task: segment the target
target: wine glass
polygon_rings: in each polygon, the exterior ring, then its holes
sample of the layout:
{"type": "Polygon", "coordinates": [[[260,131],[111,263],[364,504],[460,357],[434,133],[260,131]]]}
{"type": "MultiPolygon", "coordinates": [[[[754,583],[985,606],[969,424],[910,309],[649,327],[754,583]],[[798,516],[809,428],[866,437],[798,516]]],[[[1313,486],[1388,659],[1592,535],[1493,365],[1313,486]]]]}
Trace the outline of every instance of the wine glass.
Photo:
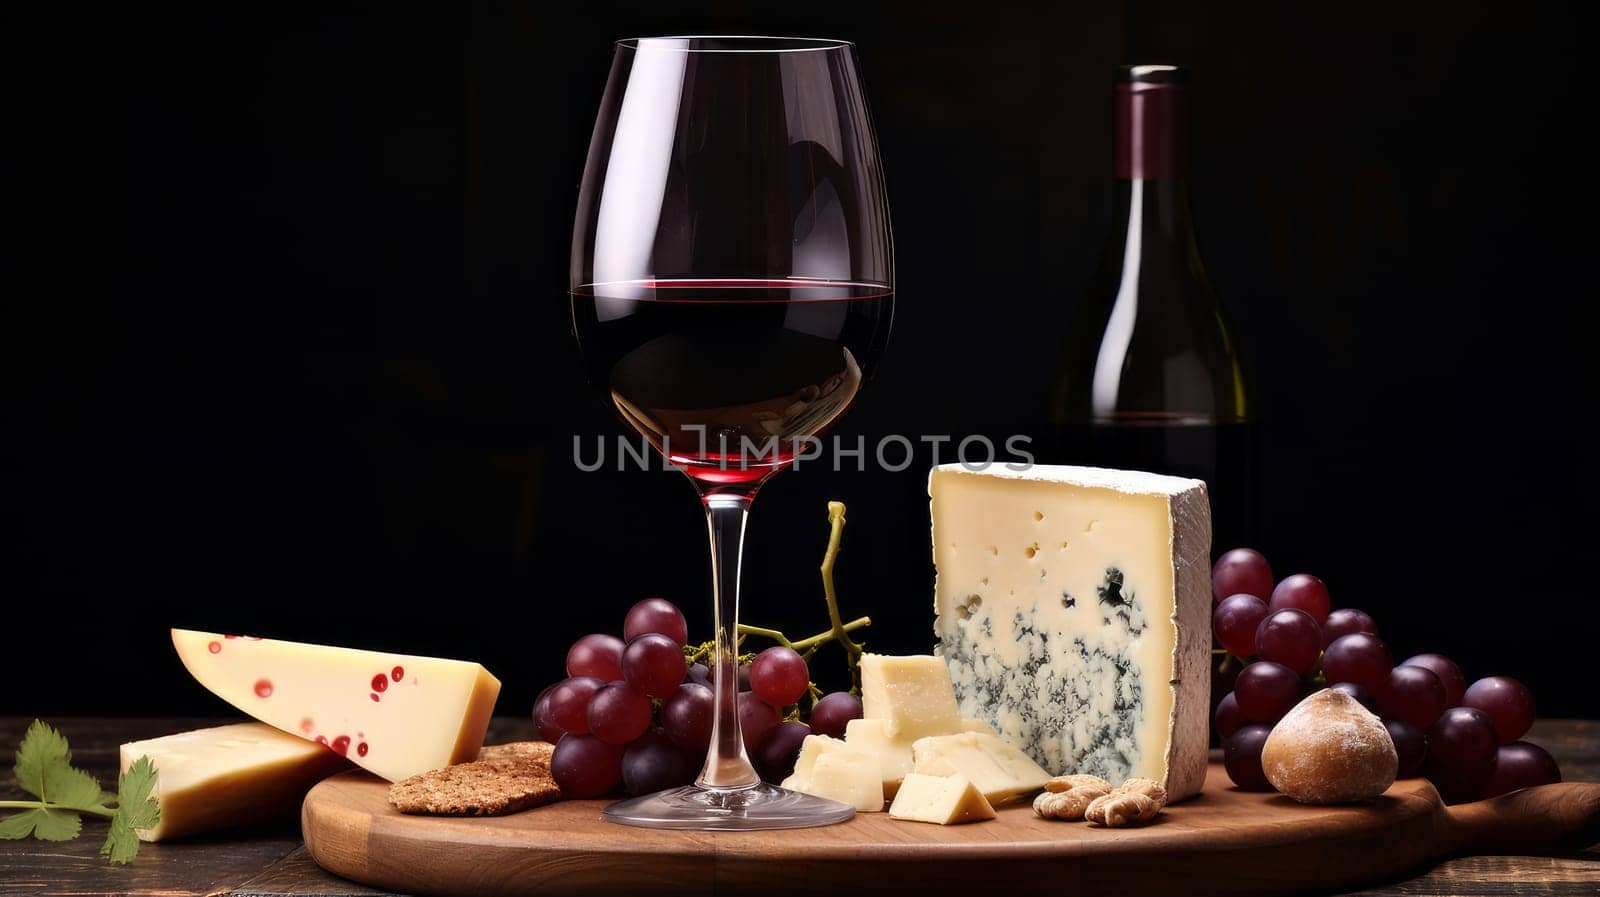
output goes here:
{"type": "Polygon", "coordinates": [[[714,717],[709,755],[694,785],[618,802],[605,811],[614,822],[661,828],[743,830],[804,827],[842,821],[854,813],[848,805],[763,784],[743,750],[738,711],[736,636],[742,539],[752,498],[773,474],[800,459],[820,456],[820,435],[847,409],[871,374],[889,336],[893,305],[893,247],[883,179],[853,45],[845,41],[778,37],[689,36],[619,40],[588,154],[575,220],[570,285],[573,324],[591,381],[605,388],[622,418],[690,479],[704,506],[710,537],[715,620],[714,717]]]}

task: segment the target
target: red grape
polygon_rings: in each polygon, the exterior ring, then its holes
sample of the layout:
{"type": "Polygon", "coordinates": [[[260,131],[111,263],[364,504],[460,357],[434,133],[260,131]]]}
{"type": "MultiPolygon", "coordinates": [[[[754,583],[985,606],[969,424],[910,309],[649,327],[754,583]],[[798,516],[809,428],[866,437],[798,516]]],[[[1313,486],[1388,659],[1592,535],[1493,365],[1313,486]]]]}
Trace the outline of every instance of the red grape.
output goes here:
{"type": "Polygon", "coordinates": [[[543,690],[535,703],[533,711],[533,720],[541,739],[552,744],[557,743],[565,732],[551,720],[549,714],[549,696],[556,686],[552,685],[543,690]]]}
{"type": "Polygon", "coordinates": [[[1400,665],[1411,666],[1420,666],[1430,670],[1438,676],[1446,692],[1446,707],[1460,706],[1466,687],[1464,676],[1459,666],[1447,657],[1437,654],[1420,654],[1406,660],[1400,665]]]}
{"type": "Polygon", "coordinates": [[[685,681],[701,684],[709,688],[713,687],[710,668],[704,663],[697,662],[689,665],[686,672],[685,681]]]}
{"type": "Polygon", "coordinates": [[[1323,672],[1328,683],[1351,682],[1360,685],[1369,692],[1376,695],[1386,687],[1393,664],[1388,647],[1378,637],[1365,633],[1355,633],[1335,639],[1326,649],[1323,659],[1323,672]]]}
{"type": "Polygon", "coordinates": [[[1383,721],[1396,750],[1398,761],[1397,778],[1413,778],[1421,771],[1427,752],[1426,738],[1422,729],[1404,720],[1392,719],[1383,721]]]}
{"type": "Polygon", "coordinates": [[[1361,632],[1376,636],[1378,631],[1374,620],[1363,611],[1351,608],[1341,608],[1330,612],[1321,627],[1324,648],[1343,635],[1361,632]]]}
{"type": "Polygon", "coordinates": [[[1223,554],[1217,561],[1212,570],[1213,601],[1218,602],[1228,596],[1241,593],[1253,595],[1266,602],[1272,591],[1274,578],[1270,565],[1265,557],[1252,549],[1238,548],[1223,554]]]}
{"type": "Polygon", "coordinates": [[[625,681],[648,696],[661,698],[671,694],[683,681],[685,674],[685,665],[682,647],[667,636],[651,632],[630,640],[622,653],[622,673],[625,681]]]}
{"type": "Polygon", "coordinates": [[[1430,758],[1437,760],[1446,770],[1469,776],[1486,775],[1495,758],[1498,741],[1492,720],[1487,713],[1475,708],[1457,707],[1446,710],[1432,726],[1427,733],[1430,758]]]}
{"type": "Polygon", "coordinates": [[[1232,780],[1242,791],[1270,791],[1274,790],[1264,773],[1261,763],[1261,751],[1272,728],[1266,725],[1252,724],[1241,728],[1225,740],[1223,749],[1225,769],[1232,780]]]}
{"type": "Polygon", "coordinates": [[[737,706],[742,738],[746,751],[752,751],[772,728],[778,725],[782,719],[776,709],[762,701],[751,692],[743,692],[738,695],[737,706]]]}
{"type": "Polygon", "coordinates": [[[623,749],[586,734],[569,734],[557,744],[551,760],[551,772],[564,797],[575,799],[599,797],[614,789],[620,781],[623,749]]]}
{"type": "Polygon", "coordinates": [[[862,701],[857,697],[846,692],[833,692],[818,700],[811,710],[810,725],[815,733],[843,739],[848,721],[864,716],[862,701]]]}
{"type": "Polygon", "coordinates": [[[549,693],[547,717],[549,722],[569,734],[585,734],[589,733],[588,708],[593,695],[605,684],[602,680],[592,677],[571,677],[555,685],[549,693]]]}
{"type": "Polygon", "coordinates": [[[622,641],[614,636],[596,633],[583,636],[572,645],[566,657],[566,670],[569,677],[594,677],[606,682],[622,679],[621,661],[624,645],[622,641]]]}
{"type": "Polygon", "coordinates": [[[776,785],[792,774],[804,738],[811,733],[811,729],[803,723],[787,721],[772,728],[763,738],[752,753],[751,761],[763,780],[776,785]]]}
{"type": "Polygon", "coordinates": [[[807,692],[810,683],[808,667],[800,654],[790,648],[782,646],[774,646],[761,651],[752,662],[749,679],[752,692],[763,701],[776,707],[780,707],[795,703],[807,692]]]}
{"type": "Polygon", "coordinates": [[[625,682],[611,682],[595,692],[589,703],[588,718],[590,732],[602,740],[615,745],[625,745],[637,739],[649,730],[653,712],[651,701],[625,682]]]}
{"type": "Polygon", "coordinates": [[[626,615],[623,629],[624,641],[630,642],[639,636],[652,633],[662,635],[674,641],[680,648],[687,644],[687,623],[681,611],[673,603],[661,598],[647,598],[635,604],[626,615]]]}
{"type": "Polygon", "coordinates": [[[1218,705],[1215,715],[1215,727],[1220,738],[1227,739],[1247,723],[1242,712],[1239,708],[1235,694],[1231,691],[1222,698],[1218,705]]]}
{"type": "Polygon", "coordinates": [[[1275,611],[1286,608],[1298,608],[1310,614],[1319,625],[1330,613],[1331,601],[1328,590],[1322,580],[1310,574],[1294,574],[1281,581],[1273,590],[1269,603],[1270,610],[1275,611]]]}
{"type": "Polygon", "coordinates": [[[678,687],[662,706],[661,723],[666,736],[682,749],[697,753],[706,751],[710,742],[714,712],[714,694],[711,688],[695,683],[684,683],[678,687]]]}
{"type": "Polygon", "coordinates": [[[1216,605],[1213,615],[1213,631],[1219,643],[1230,652],[1240,657],[1248,657],[1255,653],[1256,632],[1262,620],[1267,616],[1268,608],[1266,602],[1252,595],[1241,593],[1229,596],[1216,605]]]}
{"type": "Polygon", "coordinates": [[[1284,665],[1268,661],[1258,661],[1247,666],[1240,672],[1233,691],[1240,710],[1247,720],[1258,723],[1274,723],[1299,701],[1301,685],[1299,675],[1284,665]]]}
{"type": "Polygon", "coordinates": [[[1349,682],[1339,682],[1329,687],[1333,690],[1343,692],[1358,702],[1367,710],[1375,715],[1379,714],[1378,704],[1370,692],[1359,685],[1349,682]]]}
{"type": "Polygon", "coordinates": [[[642,795],[690,784],[694,779],[698,768],[690,757],[666,738],[655,735],[649,735],[630,744],[624,750],[621,761],[621,773],[625,791],[631,795],[642,795]]]}
{"type": "Polygon", "coordinates": [[[1454,770],[1443,765],[1437,756],[1430,735],[1429,750],[1423,762],[1422,775],[1432,783],[1447,803],[1452,804],[1478,800],[1481,796],[1492,766],[1468,770],[1454,770]]]}
{"type": "Polygon", "coordinates": [[[1425,667],[1401,665],[1392,669],[1385,687],[1377,695],[1385,718],[1403,720],[1424,729],[1432,725],[1446,709],[1446,692],[1437,675],[1425,667]]]}
{"type": "Polygon", "coordinates": [[[1495,761],[1489,776],[1482,789],[1482,797],[1492,797],[1523,788],[1555,783],[1561,781],[1560,771],[1553,757],[1543,749],[1530,743],[1518,741],[1498,747],[1495,761]]]}
{"type": "Polygon", "coordinates": [[[1516,741],[1530,729],[1536,715],[1533,694],[1522,683],[1509,677],[1491,676],[1474,681],[1465,691],[1461,706],[1476,708],[1490,716],[1501,745],[1516,741]]]}
{"type": "Polygon", "coordinates": [[[737,668],[738,692],[747,692],[751,690],[750,678],[751,670],[751,663],[740,663],[737,668]]]}
{"type": "Polygon", "coordinates": [[[1261,621],[1255,635],[1256,652],[1261,659],[1282,664],[1302,675],[1308,674],[1314,669],[1322,653],[1322,640],[1319,626],[1309,613],[1295,608],[1287,608],[1271,612],[1261,621]]]}

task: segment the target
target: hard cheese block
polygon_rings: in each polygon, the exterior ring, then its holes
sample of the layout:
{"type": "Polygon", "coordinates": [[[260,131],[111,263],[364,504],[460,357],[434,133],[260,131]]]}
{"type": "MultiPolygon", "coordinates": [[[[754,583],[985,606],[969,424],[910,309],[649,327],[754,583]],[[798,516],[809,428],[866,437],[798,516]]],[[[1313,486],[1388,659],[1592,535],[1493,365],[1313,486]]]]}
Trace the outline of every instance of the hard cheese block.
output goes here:
{"type": "Polygon", "coordinates": [[[889,811],[891,818],[948,825],[996,818],[995,811],[978,788],[962,776],[937,776],[912,773],[907,775],[889,811]]]}
{"type": "Polygon", "coordinates": [[[950,675],[940,658],[930,655],[897,656],[864,654],[859,663],[862,687],[863,714],[866,719],[883,719],[886,735],[919,737],[960,731],[960,717],[950,675]]]}
{"type": "MultiPolygon", "coordinates": [[[[872,753],[877,758],[885,797],[893,798],[901,781],[913,768],[913,745],[923,736],[913,733],[891,736],[886,732],[886,720],[861,718],[848,721],[846,728],[846,742],[854,748],[872,753]]],[[[988,723],[974,719],[961,719],[953,732],[969,731],[994,732],[988,723]]]]}
{"type": "Polygon", "coordinates": [[[1135,775],[1162,781],[1174,801],[1199,792],[1205,773],[1208,730],[1209,586],[1210,512],[1204,483],[1196,480],[1093,468],[1037,466],[1020,472],[994,466],[981,472],[944,464],[930,475],[937,648],[947,662],[962,715],[982,719],[1054,774],[1093,773],[1116,783],[1135,775]]]}
{"type": "Polygon", "coordinates": [[[809,735],[803,741],[794,772],[780,784],[783,788],[843,802],[862,812],[878,812],[883,809],[884,799],[881,774],[875,754],[850,746],[846,742],[826,736],[809,735]]]}
{"type": "Polygon", "coordinates": [[[391,782],[476,757],[500,688],[500,682],[477,663],[173,629],[172,638],[181,660],[200,684],[249,715],[289,733],[330,746],[333,751],[391,782]]]}
{"type": "Polygon", "coordinates": [[[155,841],[275,819],[292,819],[298,815],[302,798],[312,785],[349,764],[327,747],[285,733],[261,723],[243,723],[176,734],[120,746],[120,768],[125,771],[140,758],[148,756],[159,774],[153,794],[161,808],[159,825],[136,832],[143,841],[155,841]]]}
{"type": "Polygon", "coordinates": [[[958,774],[972,782],[991,804],[1002,803],[1042,789],[1051,776],[1030,757],[991,732],[967,732],[958,734],[936,736],[920,739],[913,746],[913,773],[945,776],[958,774]]]}

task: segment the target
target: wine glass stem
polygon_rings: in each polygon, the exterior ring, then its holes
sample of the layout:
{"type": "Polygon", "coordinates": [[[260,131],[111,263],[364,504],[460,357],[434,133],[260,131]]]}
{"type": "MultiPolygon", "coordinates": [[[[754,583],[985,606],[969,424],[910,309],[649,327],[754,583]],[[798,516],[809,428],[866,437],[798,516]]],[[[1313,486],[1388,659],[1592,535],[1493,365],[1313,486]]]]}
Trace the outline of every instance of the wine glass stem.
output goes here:
{"type": "Polygon", "coordinates": [[[707,759],[696,784],[707,789],[740,789],[760,782],[744,751],[738,712],[738,663],[737,632],[742,544],[751,496],[713,492],[703,496],[711,545],[715,635],[713,679],[715,699],[712,734],[707,759]]]}

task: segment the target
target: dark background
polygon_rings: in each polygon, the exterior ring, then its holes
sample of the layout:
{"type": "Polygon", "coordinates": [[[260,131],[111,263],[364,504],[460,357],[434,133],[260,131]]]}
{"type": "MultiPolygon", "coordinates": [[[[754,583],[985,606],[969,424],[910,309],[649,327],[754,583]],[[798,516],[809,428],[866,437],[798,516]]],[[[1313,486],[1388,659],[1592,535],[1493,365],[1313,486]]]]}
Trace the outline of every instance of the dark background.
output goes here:
{"type": "MultiPolygon", "coordinates": [[[[501,712],[523,713],[578,634],[618,629],[626,606],[656,592],[683,604],[699,637],[710,627],[704,530],[690,487],[673,473],[576,473],[571,439],[622,431],[583,380],[563,301],[575,190],[615,37],[690,32],[823,34],[857,40],[889,180],[899,259],[896,331],[878,378],[840,433],[1001,433],[1037,427],[1063,330],[1109,227],[1110,71],[1117,62],[1185,61],[1195,68],[1194,194],[1201,246],[1247,352],[1263,406],[1260,543],[1281,573],[1310,570],[1329,581],[1336,605],[1368,609],[1398,654],[1442,650],[1476,675],[1511,673],[1533,686],[1545,715],[1596,715],[1587,666],[1594,649],[1593,490],[1584,440],[1594,339],[1591,182],[1593,94],[1576,25],[1564,8],[1528,3],[1338,4],[1063,3],[1032,7],[919,2],[472,4],[312,14],[266,3],[224,12],[66,8],[4,28],[8,237],[3,249],[13,543],[5,579],[0,713],[204,713],[222,706],[189,681],[164,639],[170,624],[480,659],[505,681],[501,712]]],[[[872,614],[869,644],[883,651],[927,651],[932,613],[924,473],[832,473],[820,465],[777,477],[756,503],[746,562],[746,619],[809,635],[825,622],[815,568],[826,538],[824,499],[847,500],[851,519],[838,575],[846,615],[872,614]]]]}

